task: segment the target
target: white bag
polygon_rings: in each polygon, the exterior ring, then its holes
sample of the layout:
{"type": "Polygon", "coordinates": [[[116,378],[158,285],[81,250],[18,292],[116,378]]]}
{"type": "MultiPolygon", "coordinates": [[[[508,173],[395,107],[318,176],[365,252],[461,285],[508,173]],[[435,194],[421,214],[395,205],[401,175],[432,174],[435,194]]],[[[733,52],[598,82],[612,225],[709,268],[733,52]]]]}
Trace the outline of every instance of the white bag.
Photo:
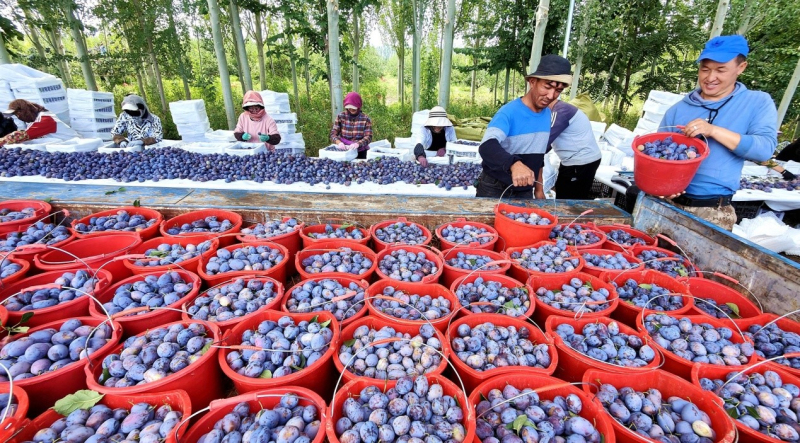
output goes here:
{"type": "Polygon", "coordinates": [[[383,139],[383,140],[374,141],[368,145],[371,148],[382,148],[380,147],[386,148],[390,148],[391,150],[391,144],[387,139],[383,139]]]}
{"type": "Polygon", "coordinates": [[[792,255],[800,255],[800,230],[790,227],[785,224],[772,212],[765,212],[752,219],[744,219],[738,224],[734,225],[732,232],[737,235],[777,253],[785,252],[792,255]]]}
{"type": "Polygon", "coordinates": [[[0,78],[10,83],[25,82],[40,79],[55,79],[56,77],[52,75],[29,67],[21,64],[5,64],[0,66],[0,78]]]}

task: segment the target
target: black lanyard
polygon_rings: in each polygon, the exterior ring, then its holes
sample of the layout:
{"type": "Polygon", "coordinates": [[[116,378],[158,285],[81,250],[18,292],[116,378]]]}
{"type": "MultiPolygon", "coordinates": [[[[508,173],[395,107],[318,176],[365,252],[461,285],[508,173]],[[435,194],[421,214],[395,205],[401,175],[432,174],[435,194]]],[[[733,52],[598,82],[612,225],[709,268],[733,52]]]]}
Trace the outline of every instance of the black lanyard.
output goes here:
{"type": "Polygon", "coordinates": [[[707,119],[708,123],[712,124],[718,115],[720,110],[734,97],[732,95],[724,101],[721,105],[716,108],[711,108],[704,105],[700,106],[709,111],[709,115],[707,119]]]}

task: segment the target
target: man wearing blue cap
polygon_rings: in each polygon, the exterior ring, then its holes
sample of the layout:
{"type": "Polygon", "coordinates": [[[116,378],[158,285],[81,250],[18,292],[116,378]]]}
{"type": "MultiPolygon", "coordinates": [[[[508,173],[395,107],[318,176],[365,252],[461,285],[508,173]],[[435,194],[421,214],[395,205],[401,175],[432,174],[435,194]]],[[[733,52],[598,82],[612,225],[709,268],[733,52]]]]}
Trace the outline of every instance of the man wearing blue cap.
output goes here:
{"type": "Polygon", "coordinates": [[[694,90],[667,111],[661,123],[662,128],[678,127],[686,136],[706,138],[710,149],[709,157],[701,163],[697,173],[683,195],[675,196],[672,201],[677,207],[729,230],[736,224],[736,215],[731,203],[732,196],[739,188],[742,167],[745,160],[760,162],[770,159],[777,145],[777,112],[773,100],[767,93],[748,90],[737,78],[746,69],[749,50],[746,39],[739,35],[715,37],[708,42],[699,57],[698,89],[694,90]]]}

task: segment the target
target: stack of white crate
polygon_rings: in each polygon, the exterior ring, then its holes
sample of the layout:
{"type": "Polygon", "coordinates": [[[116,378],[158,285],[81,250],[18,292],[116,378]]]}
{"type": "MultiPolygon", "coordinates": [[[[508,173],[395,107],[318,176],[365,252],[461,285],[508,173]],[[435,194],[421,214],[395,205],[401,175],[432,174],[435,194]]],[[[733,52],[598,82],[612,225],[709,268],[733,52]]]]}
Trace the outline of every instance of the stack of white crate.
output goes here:
{"type": "Polygon", "coordinates": [[[636,136],[661,131],[668,131],[674,128],[659,128],[661,122],[666,112],[669,108],[683,99],[683,95],[663,91],[651,90],[643,107],[643,114],[633,132],[636,136]]]}
{"type": "Polygon", "coordinates": [[[267,113],[276,123],[281,137],[281,141],[276,147],[277,151],[294,154],[303,154],[305,151],[305,142],[301,133],[296,133],[297,115],[291,111],[288,93],[283,93],[267,90],[260,92],[267,113]]]}
{"type": "Polygon", "coordinates": [[[103,140],[112,140],[111,131],[115,124],[117,116],[114,111],[114,98],[113,93],[73,89],[67,89],[67,100],[69,108],[70,126],[84,138],[99,138],[103,140]]]}
{"type": "Polygon", "coordinates": [[[187,100],[172,102],[169,105],[173,120],[181,137],[184,142],[206,142],[206,133],[211,131],[210,123],[206,111],[204,100],[198,99],[196,100],[187,100]]]}
{"type": "Polygon", "coordinates": [[[67,91],[62,81],[57,77],[20,64],[0,65],[0,78],[7,82],[11,92],[9,96],[7,88],[0,101],[6,100],[13,95],[12,99],[24,99],[42,105],[57,116],[63,122],[69,122],[69,110],[67,102],[67,91]]]}

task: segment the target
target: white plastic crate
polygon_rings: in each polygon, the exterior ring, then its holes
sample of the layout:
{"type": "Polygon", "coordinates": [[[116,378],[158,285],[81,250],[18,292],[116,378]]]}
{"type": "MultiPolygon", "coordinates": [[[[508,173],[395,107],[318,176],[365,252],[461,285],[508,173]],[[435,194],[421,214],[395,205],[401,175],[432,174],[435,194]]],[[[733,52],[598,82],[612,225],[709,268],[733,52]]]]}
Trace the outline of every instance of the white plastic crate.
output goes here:
{"type": "Polygon", "coordinates": [[[10,83],[25,82],[33,80],[46,79],[55,79],[56,77],[52,75],[29,67],[21,64],[6,64],[4,65],[0,65],[0,77],[9,82],[10,83]]]}
{"type": "Polygon", "coordinates": [[[298,144],[295,142],[289,142],[287,143],[282,143],[276,146],[275,147],[275,151],[281,153],[295,155],[305,155],[305,146],[298,144]]]}
{"type": "Polygon", "coordinates": [[[647,100],[665,104],[671,105],[678,102],[682,100],[685,94],[677,94],[665,91],[651,90],[648,95],[647,100]]]}
{"type": "Polygon", "coordinates": [[[183,136],[188,135],[203,135],[211,131],[210,123],[206,117],[205,120],[187,124],[176,124],[177,130],[179,134],[183,136]]]}
{"type": "Polygon", "coordinates": [[[669,104],[661,103],[651,100],[647,100],[644,104],[642,110],[647,113],[655,114],[663,116],[674,104],[669,104]]]}
{"type": "Polygon", "coordinates": [[[205,138],[210,142],[236,142],[236,139],[234,135],[234,131],[224,130],[214,130],[216,131],[205,132],[205,138]]]}
{"type": "Polygon", "coordinates": [[[640,120],[643,119],[653,123],[658,124],[663,120],[664,115],[651,112],[645,112],[640,120]]]}
{"type": "Polygon", "coordinates": [[[334,145],[321,149],[319,152],[319,158],[326,158],[337,161],[351,161],[356,159],[358,155],[357,150],[339,150],[334,145]]]}
{"type": "Polygon", "coordinates": [[[98,138],[104,141],[113,139],[111,132],[114,126],[107,126],[98,128],[92,131],[83,131],[77,130],[76,132],[83,138],[91,139],[92,138],[98,138]]]}
{"type": "Polygon", "coordinates": [[[74,138],[69,140],[58,143],[49,144],[47,147],[47,152],[67,152],[71,153],[78,152],[86,152],[97,151],[102,145],[104,141],[99,138],[74,138]]]}
{"type": "Polygon", "coordinates": [[[294,133],[290,134],[281,134],[281,144],[286,143],[294,143],[304,148],[305,148],[305,141],[303,137],[302,133],[294,133]]]}
{"type": "Polygon", "coordinates": [[[223,153],[231,155],[243,156],[254,155],[266,152],[266,147],[264,143],[253,143],[238,142],[234,143],[229,143],[228,146],[223,149],[223,153]]]}
{"type": "Polygon", "coordinates": [[[183,142],[179,140],[173,140],[163,139],[162,141],[151,145],[144,146],[145,150],[165,148],[168,147],[176,147],[183,142]]]}
{"type": "Polygon", "coordinates": [[[185,134],[181,135],[181,141],[186,143],[203,142],[208,142],[208,141],[205,136],[205,133],[198,133],[194,134],[185,134]]]}
{"type": "Polygon", "coordinates": [[[297,124],[297,117],[296,113],[277,113],[273,114],[269,114],[272,119],[278,124],[285,123],[297,124]]]}
{"type": "Polygon", "coordinates": [[[187,142],[176,145],[175,147],[194,153],[205,154],[219,154],[224,153],[225,149],[230,145],[229,143],[209,142],[187,142]]]}
{"type": "Polygon", "coordinates": [[[107,126],[114,126],[116,122],[116,118],[112,116],[111,117],[93,118],[77,118],[72,116],[70,120],[70,126],[77,131],[86,131],[91,132],[107,126]]]}
{"type": "Polygon", "coordinates": [[[204,100],[200,99],[196,99],[194,100],[186,100],[171,102],[169,104],[170,112],[173,113],[184,114],[195,113],[199,113],[206,114],[206,109],[204,100]]]}
{"type": "Polygon", "coordinates": [[[289,103],[289,94],[284,92],[277,92],[269,90],[259,92],[265,104],[285,103],[289,103]]]}
{"type": "Polygon", "coordinates": [[[637,121],[637,126],[634,132],[638,130],[643,130],[647,133],[657,132],[659,128],[660,123],[649,120],[644,118],[637,121]]]}
{"type": "Polygon", "coordinates": [[[62,81],[55,77],[50,78],[44,78],[20,82],[11,82],[11,87],[15,95],[19,98],[40,96],[45,97],[62,96],[66,99],[67,92],[62,81]]]}
{"type": "Polygon", "coordinates": [[[427,156],[426,158],[429,164],[440,165],[447,165],[451,164],[451,157],[446,155],[442,157],[434,156],[427,156]]]}
{"type": "Polygon", "coordinates": [[[114,101],[114,97],[113,93],[107,92],[92,91],[77,89],[67,89],[67,98],[70,110],[96,110],[111,107],[111,112],[113,112],[114,101]]]}
{"type": "Polygon", "coordinates": [[[455,142],[447,142],[446,147],[446,155],[452,157],[453,163],[460,163],[464,162],[469,163],[478,163],[482,162],[479,152],[479,145],[468,145],[463,143],[463,140],[458,140],[455,142]]]}
{"type": "Polygon", "coordinates": [[[401,161],[413,161],[413,156],[409,151],[402,149],[397,149],[389,147],[381,146],[373,147],[370,144],[370,148],[367,152],[367,159],[373,159],[383,157],[391,157],[399,159],[401,161]]]}
{"type": "Polygon", "coordinates": [[[392,147],[391,143],[386,139],[381,139],[383,140],[373,141],[373,142],[369,144],[370,149],[375,148],[387,148],[391,149],[392,147]]]}
{"type": "Polygon", "coordinates": [[[290,113],[291,111],[290,105],[287,101],[287,103],[275,104],[265,104],[265,110],[269,115],[285,113],[290,113]]]}
{"type": "Polygon", "coordinates": [[[283,134],[285,133],[289,134],[297,132],[296,131],[296,125],[291,123],[277,123],[277,126],[279,133],[283,134]]]}
{"type": "Polygon", "coordinates": [[[604,134],[603,139],[610,145],[618,148],[628,138],[632,136],[632,132],[629,130],[615,124],[611,124],[610,126],[604,134]]]}

